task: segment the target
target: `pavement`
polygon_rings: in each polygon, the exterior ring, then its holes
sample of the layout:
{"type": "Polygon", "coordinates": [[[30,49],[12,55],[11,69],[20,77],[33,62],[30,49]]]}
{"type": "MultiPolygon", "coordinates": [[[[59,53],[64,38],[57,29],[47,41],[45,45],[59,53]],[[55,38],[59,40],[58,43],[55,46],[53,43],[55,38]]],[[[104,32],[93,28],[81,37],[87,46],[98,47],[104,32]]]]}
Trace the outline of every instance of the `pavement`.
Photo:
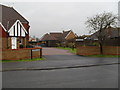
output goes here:
{"type": "Polygon", "coordinates": [[[108,65],[118,64],[118,58],[106,58],[92,57],[88,57],[80,56],[70,53],[66,50],[59,49],[55,48],[43,48],[43,58],[44,56],[45,60],[38,61],[24,62],[6,62],[2,63],[2,71],[9,71],[24,70],[50,70],[57,69],[72,68],[87,67],[95,66],[108,65]]]}

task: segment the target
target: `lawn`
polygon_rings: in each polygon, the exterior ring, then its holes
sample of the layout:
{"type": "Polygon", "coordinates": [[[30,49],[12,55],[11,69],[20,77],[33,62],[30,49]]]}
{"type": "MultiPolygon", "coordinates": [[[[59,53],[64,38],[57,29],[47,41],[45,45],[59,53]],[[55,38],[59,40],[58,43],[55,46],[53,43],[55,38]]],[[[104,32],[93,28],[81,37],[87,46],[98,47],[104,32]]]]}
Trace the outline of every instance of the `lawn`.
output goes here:
{"type": "Polygon", "coordinates": [[[24,62],[31,61],[35,61],[44,60],[46,58],[36,58],[32,59],[28,59],[18,60],[3,60],[0,62],[24,62]]]}
{"type": "Polygon", "coordinates": [[[77,54],[76,53],[76,48],[73,48],[75,49],[64,47],[66,48],[62,47],[58,47],[56,48],[67,50],[71,53],[77,54]]]}

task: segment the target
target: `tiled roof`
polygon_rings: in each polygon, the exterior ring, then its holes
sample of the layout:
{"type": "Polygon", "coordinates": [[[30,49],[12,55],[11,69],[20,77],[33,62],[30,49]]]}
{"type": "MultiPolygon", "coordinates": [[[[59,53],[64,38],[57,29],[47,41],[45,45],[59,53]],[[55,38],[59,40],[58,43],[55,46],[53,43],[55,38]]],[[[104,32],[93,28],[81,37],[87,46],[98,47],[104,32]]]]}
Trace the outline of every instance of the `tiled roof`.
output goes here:
{"type": "Polygon", "coordinates": [[[69,33],[71,30],[69,31],[63,31],[63,33],[52,33],[48,34],[48,33],[43,36],[40,40],[40,41],[53,40],[59,40],[60,41],[65,40],[65,38],[69,33]]]}
{"type": "Polygon", "coordinates": [[[62,37],[65,38],[69,33],[70,32],[72,31],[70,30],[68,31],[63,31],[62,37]]]}
{"type": "Polygon", "coordinates": [[[12,7],[8,7],[0,4],[0,9],[3,11],[0,11],[2,13],[2,17],[0,17],[0,23],[1,21],[3,25],[8,31],[12,25],[17,21],[15,20],[19,20],[23,23],[30,23],[22,16],[12,7]]]}
{"type": "Polygon", "coordinates": [[[117,37],[120,37],[120,27],[119,29],[117,28],[113,30],[112,29],[111,38],[117,37]]]}
{"type": "Polygon", "coordinates": [[[52,40],[56,40],[58,39],[53,36],[47,33],[48,34],[46,34],[39,40],[42,41],[52,40]]]}
{"type": "MultiPolygon", "coordinates": [[[[107,38],[111,38],[120,37],[120,29],[116,28],[108,27],[110,28],[108,28],[102,32],[102,36],[103,35],[107,38]]],[[[94,33],[88,38],[92,39],[96,39],[99,34],[99,31],[98,31],[94,33]]]]}
{"type": "Polygon", "coordinates": [[[61,40],[62,38],[62,33],[50,33],[50,36],[54,37],[58,40],[61,40]]]}

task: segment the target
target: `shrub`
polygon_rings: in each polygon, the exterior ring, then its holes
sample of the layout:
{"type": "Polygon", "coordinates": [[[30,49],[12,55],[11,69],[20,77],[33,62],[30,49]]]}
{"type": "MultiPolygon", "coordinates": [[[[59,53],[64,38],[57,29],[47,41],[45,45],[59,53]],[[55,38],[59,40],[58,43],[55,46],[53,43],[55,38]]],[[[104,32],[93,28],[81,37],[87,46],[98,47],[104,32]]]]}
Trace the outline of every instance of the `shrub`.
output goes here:
{"type": "Polygon", "coordinates": [[[95,46],[99,46],[99,43],[95,42],[91,45],[95,46]]]}

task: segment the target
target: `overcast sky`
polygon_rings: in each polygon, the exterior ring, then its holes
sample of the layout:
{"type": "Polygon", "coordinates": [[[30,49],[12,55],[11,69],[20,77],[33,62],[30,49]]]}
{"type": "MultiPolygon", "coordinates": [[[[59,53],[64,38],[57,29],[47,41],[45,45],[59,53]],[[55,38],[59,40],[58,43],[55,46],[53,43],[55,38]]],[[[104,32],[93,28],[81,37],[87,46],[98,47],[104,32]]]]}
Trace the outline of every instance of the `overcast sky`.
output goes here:
{"type": "MultiPolygon", "coordinates": [[[[87,19],[87,17],[91,17],[99,13],[103,13],[104,11],[108,12],[112,12],[115,14],[119,13],[118,12],[118,3],[116,2],[14,2],[14,5],[11,1],[10,3],[7,3],[7,5],[12,6],[22,15],[30,22],[30,35],[34,35],[39,38],[46,33],[51,32],[60,32],[64,30],[72,29],[78,35],[90,34],[88,32],[88,28],[86,28],[85,22],[87,19]]],[[[6,4],[5,2],[4,4],[6,4]]]]}

